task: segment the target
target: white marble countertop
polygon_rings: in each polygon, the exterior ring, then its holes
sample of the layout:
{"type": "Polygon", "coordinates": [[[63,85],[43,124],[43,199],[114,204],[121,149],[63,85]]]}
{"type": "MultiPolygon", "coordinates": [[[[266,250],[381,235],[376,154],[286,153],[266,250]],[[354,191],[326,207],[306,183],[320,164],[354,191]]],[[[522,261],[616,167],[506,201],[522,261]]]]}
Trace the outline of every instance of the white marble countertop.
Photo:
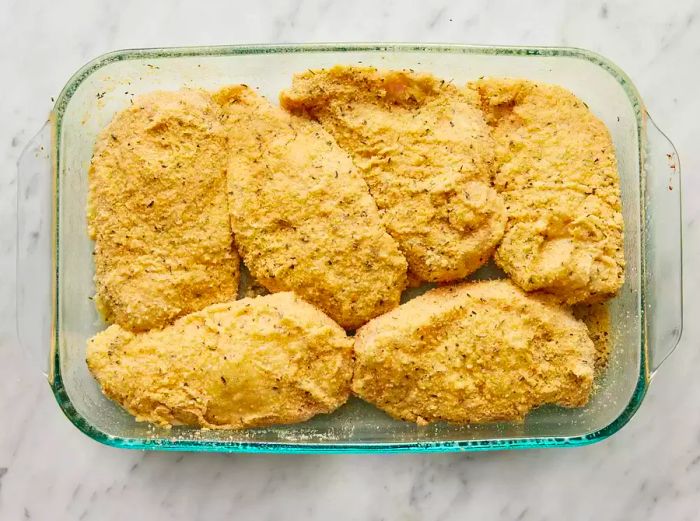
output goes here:
{"type": "Polygon", "coordinates": [[[700,516],[700,320],[700,278],[689,262],[700,256],[700,183],[696,175],[700,170],[700,96],[700,2],[659,2],[546,1],[537,3],[491,1],[457,2],[307,1],[245,2],[117,2],[4,0],[0,9],[0,64],[4,73],[0,101],[0,289],[0,511],[1,520],[224,519],[517,519],[653,519],[694,520],[700,516]],[[655,378],[640,411],[622,431],[606,441],[585,448],[475,454],[367,456],[271,456],[133,452],[109,448],[88,439],[64,418],[39,370],[19,350],[14,332],[15,164],[22,147],[44,122],[55,97],[71,74],[87,60],[110,50],[130,47],[309,41],[413,41],[497,44],[567,45],[588,48],[610,57],[633,78],[657,123],[677,145],[684,168],[686,328],[680,345],[655,378]]]}

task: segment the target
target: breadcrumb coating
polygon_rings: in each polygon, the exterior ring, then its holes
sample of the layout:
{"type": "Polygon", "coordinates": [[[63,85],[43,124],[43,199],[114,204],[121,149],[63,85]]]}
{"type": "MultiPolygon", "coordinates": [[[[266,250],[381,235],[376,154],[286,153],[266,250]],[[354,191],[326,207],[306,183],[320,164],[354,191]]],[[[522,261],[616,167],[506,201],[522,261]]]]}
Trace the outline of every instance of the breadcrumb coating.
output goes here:
{"type": "Polygon", "coordinates": [[[585,325],[574,318],[566,309],[527,294],[508,281],[495,280],[447,286],[433,290],[368,323],[355,336],[355,369],[352,386],[354,393],[397,418],[423,424],[436,421],[465,422],[520,421],[532,409],[545,403],[577,408],[587,403],[592,387],[595,350],[585,325]]]}
{"type": "Polygon", "coordinates": [[[398,242],[407,258],[410,271],[423,281],[449,281],[464,278],[488,261],[503,234],[505,219],[503,200],[491,187],[493,144],[488,128],[478,107],[478,97],[434,76],[406,71],[379,71],[373,68],[336,66],[326,70],[311,70],[294,77],[292,87],[280,95],[281,105],[290,112],[318,120],[350,154],[364,177],[379,208],[387,230],[398,242]]]}
{"type": "Polygon", "coordinates": [[[232,242],[225,191],[226,135],[219,121],[219,108],[205,91],[182,90],[177,92],[154,92],[135,98],[132,105],[118,114],[98,137],[89,172],[88,226],[90,237],[95,240],[96,303],[106,320],[130,330],[140,331],[162,326],[183,315],[215,303],[235,299],[239,275],[239,259],[232,242]]]}
{"type": "Polygon", "coordinates": [[[115,324],[92,338],[87,346],[87,365],[106,395],[117,402],[140,421],[147,421],[166,426],[180,424],[219,429],[236,429],[305,421],[318,413],[329,413],[344,403],[349,396],[352,371],[352,343],[342,328],[321,312],[291,293],[286,292],[256,298],[216,304],[181,318],[165,328],[142,333],[132,333],[115,324]]]}
{"type": "Polygon", "coordinates": [[[406,285],[407,264],[396,242],[384,229],[376,206],[365,183],[350,158],[318,123],[293,116],[270,103],[245,85],[226,87],[214,95],[222,107],[229,140],[228,189],[231,223],[239,250],[252,275],[270,291],[293,291],[322,310],[344,327],[355,328],[398,305],[401,293],[406,285]]]}
{"type": "Polygon", "coordinates": [[[623,222],[617,165],[611,136],[603,122],[596,118],[582,101],[562,87],[514,79],[486,78],[470,84],[468,89],[478,93],[496,144],[496,162],[495,187],[504,198],[508,220],[503,240],[495,254],[496,263],[522,288],[528,291],[541,290],[555,295],[568,304],[602,301],[615,295],[624,281],[623,222]]]}

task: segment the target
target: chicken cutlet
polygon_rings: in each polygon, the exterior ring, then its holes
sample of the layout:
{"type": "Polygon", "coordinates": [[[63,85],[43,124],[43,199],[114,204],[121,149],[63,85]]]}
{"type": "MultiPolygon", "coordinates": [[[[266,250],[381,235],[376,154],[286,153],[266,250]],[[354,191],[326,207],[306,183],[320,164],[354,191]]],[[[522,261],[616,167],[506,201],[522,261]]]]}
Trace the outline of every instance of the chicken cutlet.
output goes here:
{"type": "Polygon", "coordinates": [[[88,226],[90,237],[95,241],[96,305],[107,320],[130,330],[139,331],[162,326],[183,315],[203,308],[212,303],[230,300],[236,297],[239,273],[239,259],[232,243],[225,189],[226,135],[219,121],[219,108],[204,91],[184,90],[176,92],[155,92],[135,98],[131,106],[118,114],[98,137],[89,172],[88,226]]]}
{"type": "Polygon", "coordinates": [[[349,396],[352,371],[352,343],[343,329],[316,308],[287,291],[262,297],[216,304],[176,320],[172,325],[142,333],[132,333],[114,324],[88,341],[87,364],[105,394],[138,419],[165,426],[181,424],[207,428],[236,429],[305,421],[318,413],[329,413],[344,403],[349,396]]]}
{"type": "Polygon", "coordinates": [[[611,352],[610,324],[610,314],[607,301],[591,304],[581,304],[573,306],[572,311],[574,316],[588,326],[589,336],[593,342],[595,347],[595,367],[596,373],[600,373],[607,367],[611,352]]]}
{"type": "Polygon", "coordinates": [[[229,142],[228,189],[231,224],[239,251],[252,275],[270,291],[293,291],[325,312],[343,327],[354,328],[397,306],[406,282],[407,263],[394,239],[384,229],[376,206],[365,183],[350,158],[318,123],[293,116],[273,105],[245,85],[223,88],[214,96],[224,113],[229,142]]]}
{"type": "Polygon", "coordinates": [[[470,84],[470,89],[478,93],[496,144],[496,162],[495,187],[504,198],[508,220],[504,237],[495,254],[496,263],[522,288],[528,291],[540,290],[555,295],[568,304],[600,301],[615,295],[624,282],[623,223],[618,173],[613,143],[605,124],[596,117],[581,100],[562,87],[523,80],[488,78],[470,84]]]}
{"type": "Polygon", "coordinates": [[[336,66],[326,70],[312,70],[294,76],[292,88],[282,93],[280,99],[283,107],[292,113],[319,121],[351,155],[367,183],[380,211],[387,230],[398,242],[408,261],[410,271],[423,281],[448,281],[460,279],[473,272],[488,260],[502,236],[505,224],[505,211],[501,197],[490,187],[493,157],[493,143],[473,92],[465,92],[428,74],[418,74],[408,71],[381,71],[371,68],[336,66]]]}
{"type": "Polygon", "coordinates": [[[519,421],[532,409],[543,404],[555,404],[567,407],[584,406],[588,401],[593,381],[594,347],[585,325],[563,308],[527,294],[508,281],[495,280],[447,286],[435,289],[370,322],[358,330],[355,337],[355,368],[352,386],[354,393],[398,419],[424,424],[435,421],[464,422],[519,421]]]}

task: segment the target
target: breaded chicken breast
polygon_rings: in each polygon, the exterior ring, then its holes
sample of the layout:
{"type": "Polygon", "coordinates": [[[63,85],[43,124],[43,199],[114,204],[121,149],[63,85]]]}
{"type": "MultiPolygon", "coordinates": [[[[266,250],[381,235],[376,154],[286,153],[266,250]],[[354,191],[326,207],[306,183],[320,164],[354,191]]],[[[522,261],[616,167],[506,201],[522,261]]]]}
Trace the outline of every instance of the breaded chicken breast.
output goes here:
{"type": "Polygon", "coordinates": [[[600,373],[607,367],[611,352],[610,321],[610,315],[607,302],[601,302],[592,304],[581,304],[577,305],[572,308],[573,315],[587,326],[589,332],[589,336],[593,342],[596,350],[595,359],[595,367],[596,373],[600,373]]]}
{"type": "Polygon", "coordinates": [[[148,421],[165,426],[179,424],[210,428],[236,429],[304,421],[319,413],[329,413],[344,403],[348,398],[352,373],[352,342],[341,328],[319,310],[290,293],[278,293],[263,297],[213,305],[179,319],[162,329],[136,334],[114,325],[92,338],[87,345],[87,365],[105,393],[141,421],[148,421]]]}
{"type": "Polygon", "coordinates": [[[308,71],[294,77],[292,88],[281,94],[281,105],[292,113],[319,121],[351,155],[367,183],[380,211],[387,230],[398,242],[407,258],[411,272],[423,281],[449,281],[463,278],[485,263],[502,237],[505,221],[503,201],[490,186],[493,156],[493,143],[483,116],[477,107],[478,97],[430,75],[403,71],[380,71],[370,68],[337,66],[327,70],[308,71]]]}
{"type": "Polygon", "coordinates": [[[239,272],[239,259],[233,247],[225,193],[226,135],[219,121],[219,108],[204,91],[183,90],[176,92],[155,92],[135,98],[132,106],[117,114],[98,137],[89,172],[88,226],[90,237],[95,240],[96,304],[107,320],[135,332],[163,326],[178,317],[217,302],[230,300],[236,297],[239,272]]]}
{"type": "Polygon", "coordinates": [[[318,123],[293,116],[274,106],[245,85],[226,87],[214,96],[224,111],[230,150],[228,166],[228,189],[231,223],[239,250],[252,275],[271,292],[292,290],[309,302],[319,307],[343,327],[354,328],[397,306],[406,282],[407,264],[396,243],[382,226],[378,211],[365,183],[350,158],[318,123]]]}
{"type": "Polygon", "coordinates": [[[495,255],[496,262],[519,286],[528,291],[541,290],[555,295],[568,304],[605,300],[617,292],[624,282],[623,224],[617,164],[611,137],[604,123],[594,116],[582,101],[562,87],[521,80],[490,78],[471,83],[470,88],[478,93],[496,144],[496,163],[495,188],[504,196],[508,220],[504,237],[495,255]]]}
{"type": "Polygon", "coordinates": [[[526,294],[508,281],[498,280],[447,286],[433,290],[366,324],[355,335],[355,369],[352,388],[358,396],[374,404],[396,418],[424,424],[432,421],[467,422],[520,421],[533,408],[543,404],[556,404],[567,407],[583,406],[588,402],[593,380],[594,348],[584,324],[577,320],[566,310],[526,294]]]}

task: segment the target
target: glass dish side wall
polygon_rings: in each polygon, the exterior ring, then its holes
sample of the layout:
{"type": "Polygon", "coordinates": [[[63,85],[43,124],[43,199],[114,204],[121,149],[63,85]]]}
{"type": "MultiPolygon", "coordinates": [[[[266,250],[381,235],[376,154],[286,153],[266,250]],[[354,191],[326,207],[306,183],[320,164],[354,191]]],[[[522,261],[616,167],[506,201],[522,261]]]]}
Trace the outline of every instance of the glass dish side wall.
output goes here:
{"type": "Polygon", "coordinates": [[[56,107],[57,165],[57,275],[54,388],[62,408],[79,427],[100,441],[124,447],[202,450],[334,451],[339,450],[462,450],[585,443],[608,434],[604,430],[638,406],[648,381],[641,307],[643,234],[640,153],[643,109],[633,87],[596,62],[597,57],[566,49],[505,49],[462,47],[424,47],[410,46],[317,46],[286,48],[244,48],[182,49],[124,52],[105,56],[77,74],[60,97],[56,107]],[[425,428],[394,421],[370,406],[354,400],[332,415],[322,416],[304,424],[236,432],[194,430],[188,428],[162,429],[137,422],[102,395],[84,364],[85,341],[104,326],[92,305],[93,284],[92,245],[87,238],[85,216],[87,172],[95,136],[116,111],[126,106],[132,96],[155,89],[212,88],[239,82],[260,87],[260,92],[275,101],[280,90],[288,86],[293,73],[309,68],[327,67],[337,63],[373,65],[386,68],[409,68],[428,71],[461,84],[484,75],[514,76],[560,84],[574,91],[609,126],[616,146],[623,196],[627,274],[625,286],[611,305],[615,349],[610,367],[590,404],[582,409],[541,408],[530,415],[524,424],[498,424],[467,426],[435,425],[425,428]]]}

